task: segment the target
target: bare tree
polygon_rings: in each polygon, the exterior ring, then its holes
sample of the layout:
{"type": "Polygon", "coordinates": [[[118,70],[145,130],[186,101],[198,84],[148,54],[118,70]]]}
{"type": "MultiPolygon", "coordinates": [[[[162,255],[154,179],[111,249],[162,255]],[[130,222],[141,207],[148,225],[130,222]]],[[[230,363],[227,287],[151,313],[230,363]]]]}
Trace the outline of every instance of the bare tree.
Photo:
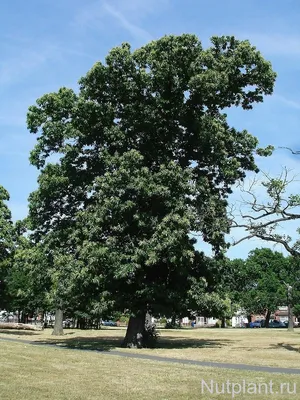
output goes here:
{"type": "MultiPolygon", "coordinates": [[[[232,244],[234,246],[246,240],[253,238],[258,238],[262,240],[282,245],[289,254],[294,257],[300,257],[300,240],[293,238],[289,235],[282,233],[282,225],[291,221],[300,219],[300,195],[296,194],[288,194],[293,184],[298,182],[297,175],[291,175],[291,171],[284,167],[281,174],[275,178],[266,173],[262,173],[262,180],[254,178],[246,188],[244,182],[239,185],[241,193],[241,200],[232,206],[229,211],[229,216],[232,228],[244,228],[245,234],[242,238],[235,240],[233,237],[232,244]],[[263,191],[259,196],[258,190],[263,191]]],[[[291,300],[292,286],[285,284],[287,289],[288,321],[288,330],[293,330],[294,321],[291,300]]],[[[300,233],[300,229],[298,227],[296,235],[300,233]]]]}
{"type": "MultiPolygon", "coordinates": [[[[241,193],[241,199],[229,208],[229,217],[232,228],[243,228],[246,234],[240,239],[232,239],[232,245],[236,245],[246,240],[253,238],[258,238],[262,240],[282,245],[291,256],[300,257],[300,240],[293,240],[291,236],[281,232],[284,223],[295,220],[300,219],[300,195],[296,194],[288,194],[291,185],[298,182],[297,175],[291,175],[291,171],[284,167],[281,174],[275,178],[266,173],[262,172],[262,179],[254,178],[247,187],[242,183],[239,184],[239,189],[241,193]],[[262,191],[263,195],[259,195],[258,191],[262,191]]],[[[298,234],[300,229],[297,229],[298,234]]]]}

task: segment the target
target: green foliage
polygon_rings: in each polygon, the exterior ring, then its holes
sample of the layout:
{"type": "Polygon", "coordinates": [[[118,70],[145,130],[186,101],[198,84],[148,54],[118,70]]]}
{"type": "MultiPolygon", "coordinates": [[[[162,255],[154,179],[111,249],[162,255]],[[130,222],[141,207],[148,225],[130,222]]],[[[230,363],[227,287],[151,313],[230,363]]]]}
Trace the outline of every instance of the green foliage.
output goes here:
{"type": "Polygon", "coordinates": [[[15,232],[13,224],[11,217],[11,213],[8,207],[7,202],[9,199],[9,194],[0,184],[0,309],[10,309],[11,296],[8,290],[7,284],[8,276],[12,263],[15,246],[15,232]]]}
{"type": "Polygon", "coordinates": [[[240,260],[236,260],[232,261],[233,291],[236,301],[240,303],[241,308],[245,310],[247,314],[264,314],[267,310],[274,312],[279,306],[286,305],[287,300],[285,283],[295,279],[295,275],[291,274],[290,261],[288,258],[284,257],[282,253],[274,252],[270,249],[266,248],[262,248],[251,251],[246,261],[240,260]]]}
{"type": "Polygon", "coordinates": [[[127,43],[111,50],[104,63],[98,62],[80,81],[79,93],[62,87],[58,92],[44,95],[29,109],[27,121],[29,130],[38,136],[38,142],[31,154],[31,163],[40,169],[39,189],[30,195],[30,224],[35,240],[45,242],[49,264],[48,275],[51,279],[49,297],[52,303],[60,307],[75,304],[84,308],[93,301],[106,311],[128,309],[131,313],[150,311],[154,314],[177,315],[188,311],[190,298],[199,304],[200,298],[196,293],[199,286],[206,297],[207,309],[227,308],[226,297],[205,293],[205,286],[200,281],[207,271],[204,257],[194,250],[195,240],[190,238],[190,232],[200,232],[204,240],[212,245],[217,255],[227,248],[223,237],[230,228],[226,213],[227,198],[234,183],[244,178],[247,171],[257,171],[254,156],[258,143],[257,139],[244,130],[240,132],[229,126],[223,109],[237,105],[247,110],[273,91],[275,76],[270,65],[248,41],[239,41],[232,37],[212,37],[212,47],[205,50],[196,36],[185,34],[180,36],[166,36],[134,51],[127,43]],[[47,163],[51,154],[61,155],[57,164],[47,163]]]}
{"type": "Polygon", "coordinates": [[[127,315],[122,315],[117,319],[121,322],[119,323],[125,323],[127,325],[129,321],[129,316],[127,315]]]}
{"type": "Polygon", "coordinates": [[[14,256],[13,263],[8,275],[8,288],[12,298],[12,309],[17,310],[21,310],[26,313],[30,313],[38,309],[46,309],[50,306],[47,300],[47,290],[49,290],[50,282],[47,272],[47,266],[44,255],[40,246],[35,246],[26,239],[24,237],[22,242],[17,248],[14,256]],[[43,269],[45,273],[41,273],[43,269]]]}
{"type": "Polygon", "coordinates": [[[165,325],[165,329],[179,329],[181,328],[181,324],[179,322],[175,321],[176,322],[171,321],[167,321],[165,325]]]}

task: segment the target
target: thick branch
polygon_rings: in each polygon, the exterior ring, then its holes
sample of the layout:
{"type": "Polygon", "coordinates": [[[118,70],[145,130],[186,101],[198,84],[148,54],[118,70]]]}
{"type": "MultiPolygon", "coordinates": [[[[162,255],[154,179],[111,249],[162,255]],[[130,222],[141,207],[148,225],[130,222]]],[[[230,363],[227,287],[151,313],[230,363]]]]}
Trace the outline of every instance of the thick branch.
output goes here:
{"type": "Polygon", "coordinates": [[[290,149],[292,148],[284,147],[281,146],[278,148],[282,149],[286,149],[290,151],[291,151],[292,154],[299,155],[300,153],[300,151],[296,150],[297,151],[290,149]]]}
{"type": "Polygon", "coordinates": [[[266,241],[274,242],[282,245],[291,255],[299,257],[300,252],[296,245],[297,241],[294,245],[289,245],[291,238],[284,235],[277,235],[275,232],[276,227],[281,223],[290,221],[300,219],[300,214],[296,212],[291,212],[300,206],[300,196],[296,195],[285,196],[284,194],[289,184],[296,181],[294,175],[291,180],[288,175],[290,171],[285,167],[279,177],[273,178],[264,172],[263,174],[267,180],[264,182],[260,182],[256,179],[249,185],[249,189],[241,188],[242,193],[247,194],[248,198],[242,200],[238,213],[233,205],[229,211],[232,228],[243,228],[245,231],[245,236],[237,241],[233,241],[234,246],[248,239],[257,238],[266,241]],[[258,196],[255,192],[255,185],[265,188],[266,195],[269,199],[265,201],[258,200],[258,196]],[[246,207],[248,212],[243,212],[242,206],[246,207]]]}
{"type": "Polygon", "coordinates": [[[257,238],[266,241],[270,241],[279,244],[283,245],[287,252],[296,257],[300,257],[300,252],[299,252],[289,245],[284,239],[267,235],[261,235],[257,233],[253,233],[253,234],[248,235],[232,243],[232,246],[235,246],[246,240],[248,240],[256,237],[257,238]]]}

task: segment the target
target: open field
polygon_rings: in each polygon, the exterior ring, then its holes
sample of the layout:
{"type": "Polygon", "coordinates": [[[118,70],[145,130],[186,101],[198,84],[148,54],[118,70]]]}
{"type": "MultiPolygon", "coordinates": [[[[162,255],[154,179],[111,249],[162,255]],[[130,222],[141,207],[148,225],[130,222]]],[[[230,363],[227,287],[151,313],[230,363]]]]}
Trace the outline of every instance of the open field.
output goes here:
{"type": "Polygon", "coordinates": [[[125,333],[125,328],[104,328],[97,331],[86,331],[66,329],[63,338],[51,336],[52,330],[48,329],[40,332],[0,331],[0,337],[20,338],[32,341],[39,341],[73,347],[102,350],[119,350],[130,353],[135,352],[173,358],[220,362],[239,363],[254,365],[271,366],[287,368],[300,368],[300,328],[293,333],[289,333],[286,329],[201,329],[161,330],[157,349],[148,349],[136,350],[120,348],[123,337],[125,333]]]}
{"type": "Polygon", "coordinates": [[[271,394],[273,399],[297,399],[297,393],[300,393],[300,376],[290,375],[208,368],[143,360],[106,355],[96,352],[82,352],[69,349],[64,350],[57,348],[34,346],[30,344],[0,341],[0,400],[13,400],[17,399],[36,400],[45,400],[49,399],[60,400],[88,400],[97,399],[110,400],[114,399],[131,400],[140,399],[144,400],[215,399],[264,399],[271,394]],[[221,384],[229,381],[229,387],[225,386],[225,394],[216,394],[216,384],[219,384],[219,390],[223,390],[221,384]]]}

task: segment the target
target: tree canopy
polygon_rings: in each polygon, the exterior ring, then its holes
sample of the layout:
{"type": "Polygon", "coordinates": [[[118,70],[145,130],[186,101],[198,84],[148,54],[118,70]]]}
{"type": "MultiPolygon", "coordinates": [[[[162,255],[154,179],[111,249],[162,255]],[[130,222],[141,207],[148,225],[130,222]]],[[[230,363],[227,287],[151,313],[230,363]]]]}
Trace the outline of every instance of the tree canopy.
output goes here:
{"type": "MultiPolygon", "coordinates": [[[[52,245],[50,252],[64,253],[64,257],[71,257],[73,266],[83,280],[85,276],[94,289],[95,300],[104,295],[106,303],[114,307],[125,307],[132,313],[132,323],[141,328],[147,312],[156,313],[166,309],[170,313],[187,305],[184,299],[193,278],[198,278],[204,275],[204,257],[195,251],[190,232],[199,232],[204,240],[212,245],[218,256],[227,247],[224,238],[230,227],[226,211],[228,197],[234,183],[244,178],[247,171],[257,171],[253,154],[268,155],[271,149],[258,149],[258,140],[245,130],[239,131],[228,124],[225,109],[237,105],[247,111],[273,91],[275,76],[270,63],[247,41],[240,41],[232,37],[213,37],[209,48],[205,50],[196,35],[185,34],[180,36],[166,36],[133,51],[128,43],[110,50],[105,62],[97,62],[79,82],[79,92],[65,88],[42,96],[29,110],[27,119],[29,131],[38,135],[37,144],[31,153],[30,162],[40,170],[39,187],[30,197],[30,222],[36,241],[48,240],[52,245]],[[51,163],[52,154],[60,160],[51,163]]],[[[143,333],[137,327],[126,339],[126,344],[142,345],[143,333]]],[[[61,290],[59,307],[64,307],[67,298],[61,290]]],[[[60,274],[70,261],[66,258],[59,265],[60,274]]]]}

